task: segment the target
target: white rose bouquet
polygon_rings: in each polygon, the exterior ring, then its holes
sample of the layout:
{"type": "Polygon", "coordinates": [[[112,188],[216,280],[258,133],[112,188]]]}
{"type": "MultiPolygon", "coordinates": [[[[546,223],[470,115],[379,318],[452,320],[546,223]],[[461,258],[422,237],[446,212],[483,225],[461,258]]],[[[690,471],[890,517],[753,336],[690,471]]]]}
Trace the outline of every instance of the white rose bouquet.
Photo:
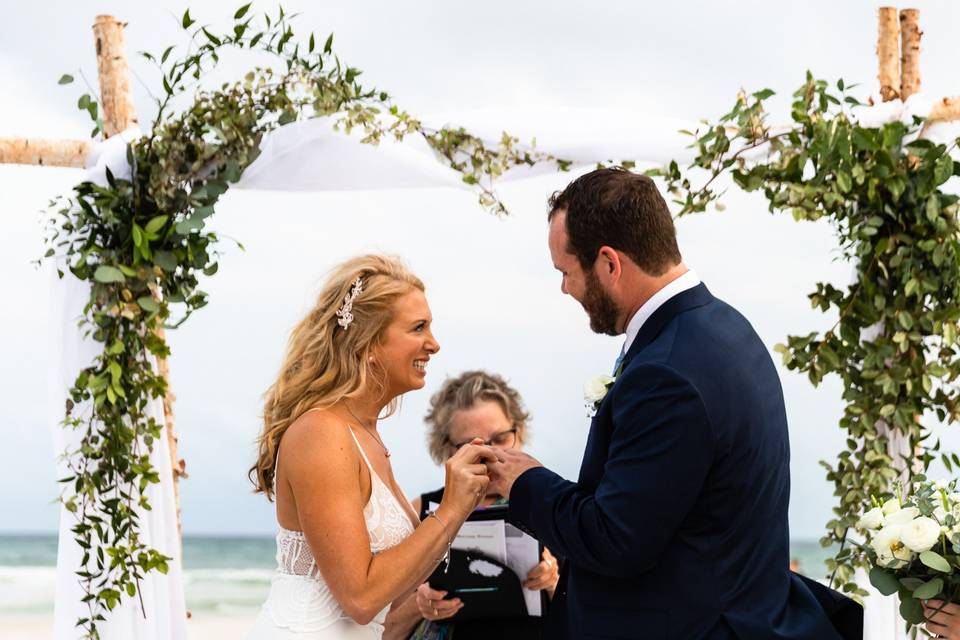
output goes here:
{"type": "Polygon", "coordinates": [[[895,496],[882,503],[874,498],[857,523],[857,529],[865,536],[865,543],[855,546],[872,567],[869,574],[871,583],[884,595],[899,594],[901,615],[911,626],[924,623],[922,601],[932,599],[954,602],[960,595],[960,493],[955,492],[957,481],[933,482],[917,475],[912,495],[903,496],[898,486],[895,496]]]}

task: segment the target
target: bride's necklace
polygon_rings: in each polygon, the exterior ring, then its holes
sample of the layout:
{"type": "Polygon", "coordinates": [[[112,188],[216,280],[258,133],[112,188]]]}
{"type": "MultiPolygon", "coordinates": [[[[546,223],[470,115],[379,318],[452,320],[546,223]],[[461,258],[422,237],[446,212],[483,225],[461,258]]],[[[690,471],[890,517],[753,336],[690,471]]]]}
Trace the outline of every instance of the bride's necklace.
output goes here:
{"type": "Polygon", "coordinates": [[[385,457],[389,458],[391,455],[389,451],[377,433],[375,428],[373,429],[368,428],[359,417],[357,417],[348,405],[345,402],[344,405],[349,413],[358,423],[361,427],[371,435],[384,451],[385,457]]]}

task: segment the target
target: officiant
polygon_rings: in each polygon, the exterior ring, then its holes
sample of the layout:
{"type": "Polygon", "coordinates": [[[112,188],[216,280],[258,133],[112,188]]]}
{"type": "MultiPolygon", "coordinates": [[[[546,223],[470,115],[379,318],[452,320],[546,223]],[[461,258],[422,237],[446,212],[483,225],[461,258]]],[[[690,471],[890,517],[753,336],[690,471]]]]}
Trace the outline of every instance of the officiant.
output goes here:
{"type": "MultiPolygon", "coordinates": [[[[529,416],[524,407],[520,394],[500,376],[481,371],[469,371],[448,380],[431,398],[429,411],[425,419],[428,426],[427,440],[430,456],[440,466],[462,446],[477,437],[495,447],[521,449],[527,441],[529,416]]],[[[541,617],[504,620],[474,620],[454,623],[450,621],[464,606],[460,599],[447,597],[446,592],[434,590],[426,582],[405,600],[395,603],[385,621],[384,640],[439,640],[451,637],[455,628],[455,640],[471,640],[477,638],[528,639],[541,637],[541,617]]],[[[530,571],[522,585],[527,589],[544,591],[552,598],[559,576],[558,563],[549,550],[544,549],[541,562],[530,571]]],[[[420,495],[411,502],[423,521],[433,505],[439,504],[443,494],[443,488],[420,495]]],[[[487,494],[478,509],[506,503],[506,497],[487,494]]]]}

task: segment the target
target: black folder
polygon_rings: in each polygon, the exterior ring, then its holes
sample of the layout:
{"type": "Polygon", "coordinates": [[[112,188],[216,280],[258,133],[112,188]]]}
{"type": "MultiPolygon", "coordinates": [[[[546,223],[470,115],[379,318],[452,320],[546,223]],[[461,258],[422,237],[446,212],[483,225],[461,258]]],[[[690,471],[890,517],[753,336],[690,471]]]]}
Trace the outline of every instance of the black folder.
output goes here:
{"type": "MultiPolygon", "coordinates": [[[[449,620],[454,623],[458,621],[526,618],[535,616],[529,616],[523,594],[522,583],[526,576],[518,576],[512,569],[501,562],[478,551],[451,549],[449,569],[443,561],[428,579],[431,588],[447,591],[447,598],[460,598],[465,606],[449,620]],[[487,575],[469,570],[470,566],[479,559],[489,564],[487,573],[498,575],[487,575]]],[[[467,521],[508,520],[509,505],[498,505],[474,511],[467,521]]],[[[547,598],[541,590],[541,613],[546,612],[547,598]]],[[[544,548],[539,545],[541,555],[544,548]]]]}

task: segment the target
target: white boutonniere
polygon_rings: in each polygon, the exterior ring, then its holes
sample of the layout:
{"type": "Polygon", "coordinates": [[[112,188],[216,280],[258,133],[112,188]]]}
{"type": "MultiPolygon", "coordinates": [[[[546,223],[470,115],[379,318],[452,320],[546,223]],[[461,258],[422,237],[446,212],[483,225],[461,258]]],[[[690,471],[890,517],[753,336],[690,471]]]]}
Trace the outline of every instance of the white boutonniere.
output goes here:
{"type": "Polygon", "coordinates": [[[608,375],[599,375],[587,381],[584,386],[584,396],[588,417],[592,418],[596,413],[603,399],[615,382],[616,378],[608,375]]]}

